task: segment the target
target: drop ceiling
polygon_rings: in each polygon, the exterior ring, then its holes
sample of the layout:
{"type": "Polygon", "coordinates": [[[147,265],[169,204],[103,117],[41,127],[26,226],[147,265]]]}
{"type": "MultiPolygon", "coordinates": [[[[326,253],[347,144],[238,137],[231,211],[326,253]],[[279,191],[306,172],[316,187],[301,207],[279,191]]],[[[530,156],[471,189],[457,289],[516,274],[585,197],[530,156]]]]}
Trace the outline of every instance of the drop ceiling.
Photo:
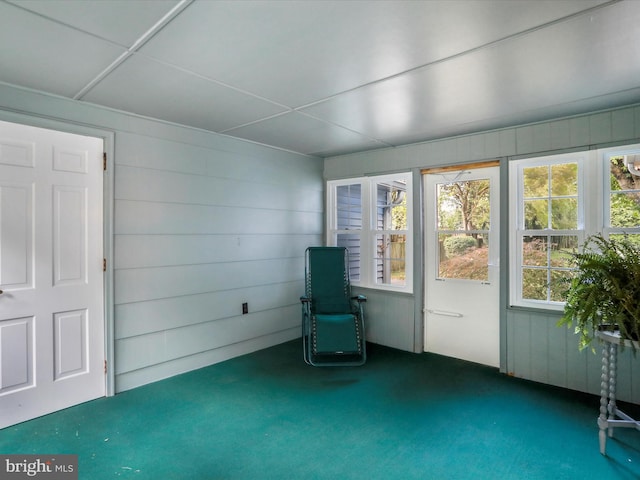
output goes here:
{"type": "Polygon", "coordinates": [[[95,0],[0,0],[0,82],[202,129],[305,154],[327,156],[398,145],[526,123],[640,102],[640,1],[558,0],[333,1],[95,0]]]}

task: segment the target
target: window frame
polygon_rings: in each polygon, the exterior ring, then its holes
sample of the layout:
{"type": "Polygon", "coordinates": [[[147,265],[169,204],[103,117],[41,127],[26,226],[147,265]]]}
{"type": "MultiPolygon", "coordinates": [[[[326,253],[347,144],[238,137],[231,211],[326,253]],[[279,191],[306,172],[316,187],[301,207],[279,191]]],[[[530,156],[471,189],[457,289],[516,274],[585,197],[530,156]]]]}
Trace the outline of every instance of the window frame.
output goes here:
{"type": "MultiPolygon", "coordinates": [[[[593,161],[593,153],[589,151],[582,151],[569,153],[513,160],[509,164],[509,217],[511,221],[509,232],[509,260],[510,270],[509,290],[510,306],[527,307],[539,309],[564,310],[564,302],[549,300],[550,290],[547,291],[548,300],[523,299],[523,271],[525,267],[532,268],[524,264],[523,253],[523,239],[527,236],[577,236],[578,245],[582,246],[584,240],[593,229],[593,221],[590,214],[593,210],[593,199],[585,197],[585,192],[591,191],[592,179],[595,173],[593,168],[588,168],[598,163],[593,161]],[[542,229],[525,229],[525,209],[524,184],[523,177],[525,168],[556,165],[576,162],[577,166],[577,220],[575,229],[554,229],[549,227],[542,229]]],[[[562,267],[554,267],[549,261],[545,267],[548,279],[553,271],[563,271],[562,267]]],[[[547,198],[553,198],[550,191],[547,198]]]]}
{"type": "Polygon", "coordinates": [[[413,180],[411,172],[399,172],[399,173],[334,180],[328,180],[326,184],[326,245],[331,246],[337,245],[337,239],[339,234],[359,235],[360,241],[359,272],[359,278],[351,278],[352,285],[360,287],[409,293],[413,293],[413,180]],[[377,186],[381,183],[391,183],[395,181],[405,182],[406,188],[406,229],[400,230],[386,230],[378,228],[377,215],[377,186]],[[380,283],[377,278],[377,266],[378,262],[377,247],[377,236],[390,233],[405,236],[405,281],[402,285],[390,283],[380,283]],[[361,191],[362,223],[360,229],[338,229],[338,192],[338,187],[360,184],[361,191]]]}

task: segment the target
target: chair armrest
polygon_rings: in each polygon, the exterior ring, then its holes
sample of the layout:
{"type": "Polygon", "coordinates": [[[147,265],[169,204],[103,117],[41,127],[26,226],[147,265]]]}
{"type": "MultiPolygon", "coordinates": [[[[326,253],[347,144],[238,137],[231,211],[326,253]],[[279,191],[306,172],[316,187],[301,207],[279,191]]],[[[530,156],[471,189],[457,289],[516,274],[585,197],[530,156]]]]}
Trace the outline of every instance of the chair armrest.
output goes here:
{"type": "Polygon", "coordinates": [[[356,300],[358,302],[366,302],[367,300],[366,296],[362,295],[359,295],[351,297],[352,300],[356,300]]]}
{"type": "Polygon", "coordinates": [[[310,303],[310,298],[309,298],[305,295],[300,297],[300,301],[304,304],[305,303],[310,303]]]}

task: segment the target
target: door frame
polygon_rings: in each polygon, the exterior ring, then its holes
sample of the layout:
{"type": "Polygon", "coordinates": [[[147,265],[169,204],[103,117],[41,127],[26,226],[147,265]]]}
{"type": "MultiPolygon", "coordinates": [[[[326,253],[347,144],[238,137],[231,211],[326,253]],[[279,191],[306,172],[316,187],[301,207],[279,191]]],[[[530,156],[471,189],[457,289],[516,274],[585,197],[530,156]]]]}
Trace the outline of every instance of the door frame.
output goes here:
{"type": "Polygon", "coordinates": [[[103,294],[104,306],[103,317],[105,346],[104,344],[105,359],[107,366],[105,377],[105,396],[109,397],[115,395],[114,309],[114,252],[113,232],[114,179],[115,166],[114,157],[115,132],[98,128],[45,117],[41,117],[19,112],[0,109],[0,120],[13,123],[59,131],[73,134],[89,136],[102,139],[104,150],[106,154],[106,170],[103,175],[103,255],[106,260],[106,270],[104,274],[103,294]]]}

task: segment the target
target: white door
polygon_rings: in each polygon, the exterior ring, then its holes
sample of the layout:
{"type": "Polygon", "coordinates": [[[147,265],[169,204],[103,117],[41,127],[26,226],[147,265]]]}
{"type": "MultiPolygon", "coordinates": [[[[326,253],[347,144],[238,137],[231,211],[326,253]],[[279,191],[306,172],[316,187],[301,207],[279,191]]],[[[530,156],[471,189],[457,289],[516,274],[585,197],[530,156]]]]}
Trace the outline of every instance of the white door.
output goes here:
{"type": "Polygon", "coordinates": [[[424,207],[425,215],[425,351],[497,367],[499,366],[499,228],[499,167],[492,166],[439,173],[427,173],[424,179],[425,203],[424,207]]]}
{"type": "Polygon", "coordinates": [[[103,140],[33,127],[0,122],[0,290],[0,428],[10,425],[105,395],[104,355],[103,268],[103,193],[102,162],[103,140]]]}

